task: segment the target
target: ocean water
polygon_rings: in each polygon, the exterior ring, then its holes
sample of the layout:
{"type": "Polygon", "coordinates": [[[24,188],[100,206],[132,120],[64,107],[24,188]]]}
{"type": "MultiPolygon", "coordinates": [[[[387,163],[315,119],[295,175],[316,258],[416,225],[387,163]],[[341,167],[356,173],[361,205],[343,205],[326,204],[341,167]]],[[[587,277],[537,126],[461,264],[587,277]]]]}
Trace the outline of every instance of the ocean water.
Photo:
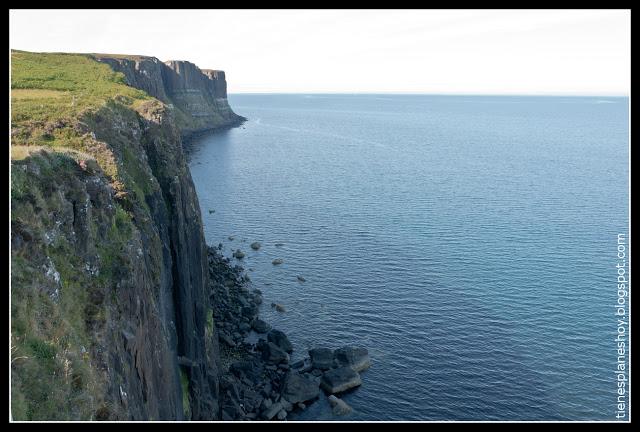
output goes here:
{"type": "MultiPolygon", "coordinates": [[[[616,408],[616,294],[617,235],[628,231],[628,98],[578,97],[507,97],[376,95],[230,95],[231,107],[250,120],[241,127],[205,136],[193,143],[190,165],[200,201],[208,244],[223,243],[227,257],[238,247],[247,254],[243,262],[255,286],[265,294],[260,316],[288,334],[294,345],[294,361],[313,347],[353,344],[369,348],[373,366],[362,374],[363,385],[342,398],[355,409],[349,420],[613,420],[616,408]],[[287,312],[277,313],[268,305],[281,302],[287,312]],[[263,249],[252,251],[248,244],[260,241],[263,249]],[[285,260],[279,267],[270,263],[275,257],[285,260]]],[[[305,420],[333,418],[324,398],[294,418],[305,420]]]]}

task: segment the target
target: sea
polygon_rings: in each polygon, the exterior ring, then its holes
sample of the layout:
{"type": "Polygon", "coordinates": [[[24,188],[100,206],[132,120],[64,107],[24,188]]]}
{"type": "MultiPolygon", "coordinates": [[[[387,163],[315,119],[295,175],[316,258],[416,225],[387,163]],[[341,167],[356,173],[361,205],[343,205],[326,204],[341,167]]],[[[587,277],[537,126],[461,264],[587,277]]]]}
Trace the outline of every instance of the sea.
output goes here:
{"type": "MultiPolygon", "coordinates": [[[[260,317],[287,334],[294,346],[292,361],[305,357],[310,348],[352,345],[368,348],[372,365],[361,374],[363,385],[341,396],[354,410],[339,420],[421,421],[470,420],[616,420],[618,351],[618,270],[629,248],[629,99],[622,97],[501,96],[353,94],[234,94],[228,99],[235,112],[248,118],[242,126],[205,135],[192,142],[189,163],[201,206],[206,240],[230,257],[237,248],[247,254],[240,263],[264,297],[260,317]],[[270,303],[282,304],[286,312],[277,312],[270,303]],[[258,251],[249,248],[252,242],[262,243],[258,251]]],[[[298,420],[336,420],[324,395],[305,410],[289,417],[298,420]]]]}

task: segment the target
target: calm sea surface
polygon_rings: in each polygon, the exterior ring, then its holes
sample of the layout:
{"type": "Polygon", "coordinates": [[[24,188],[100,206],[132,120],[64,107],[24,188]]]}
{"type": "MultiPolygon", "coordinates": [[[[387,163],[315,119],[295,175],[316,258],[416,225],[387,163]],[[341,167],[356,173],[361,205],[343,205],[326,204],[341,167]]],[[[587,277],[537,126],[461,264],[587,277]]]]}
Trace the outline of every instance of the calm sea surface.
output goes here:
{"type": "MultiPolygon", "coordinates": [[[[355,410],[348,420],[471,420],[614,419],[616,396],[615,305],[617,234],[628,232],[628,102],[627,98],[344,95],[232,95],[229,100],[234,110],[250,120],[241,127],[203,137],[194,143],[190,166],[197,189],[209,245],[223,244],[227,257],[238,247],[247,254],[243,262],[255,286],[264,292],[261,317],[288,334],[295,348],[293,360],[303,357],[310,347],[352,344],[368,347],[373,366],[362,374],[363,386],[343,397],[355,410]],[[268,305],[281,302],[287,312],[277,313],[268,305]],[[259,252],[249,249],[254,240],[263,243],[259,252]],[[279,267],[270,263],[275,257],[285,260],[279,267]]],[[[332,419],[326,399],[320,399],[297,419],[332,419]]]]}

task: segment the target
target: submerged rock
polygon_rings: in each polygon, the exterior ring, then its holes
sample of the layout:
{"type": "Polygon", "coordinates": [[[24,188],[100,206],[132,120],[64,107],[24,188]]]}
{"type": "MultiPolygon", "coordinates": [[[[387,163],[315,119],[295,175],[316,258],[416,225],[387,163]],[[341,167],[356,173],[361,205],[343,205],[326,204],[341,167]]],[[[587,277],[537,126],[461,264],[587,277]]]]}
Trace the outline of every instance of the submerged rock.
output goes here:
{"type": "Polygon", "coordinates": [[[301,282],[306,282],[306,279],[305,278],[301,276],[297,276],[297,280],[301,282]]]}
{"type": "Polygon", "coordinates": [[[331,368],[334,364],[334,354],[332,350],[327,348],[315,348],[308,351],[311,361],[313,367],[322,370],[326,370],[331,368]]]}
{"type": "Polygon", "coordinates": [[[277,258],[278,259],[274,259],[272,262],[273,265],[279,265],[284,263],[284,260],[283,259],[277,258]]]}
{"type": "Polygon", "coordinates": [[[319,386],[328,393],[333,394],[343,392],[354,387],[360,386],[362,383],[359,374],[348,366],[345,366],[334,369],[332,369],[324,373],[319,386]]]}
{"type": "Polygon", "coordinates": [[[236,238],[234,236],[228,236],[228,240],[232,241],[236,238]]]}
{"type": "Polygon", "coordinates": [[[242,259],[246,256],[245,255],[240,249],[238,249],[233,253],[233,257],[237,259],[242,259]]]}
{"type": "Polygon", "coordinates": [[[369,355],[367,349],[358,347],[347,346],[334,350],[334,357],[339,366],[348,366],[357,372],[367,369],[371,364],[369,355]]]}
{"type": "Polygon", "coordinates": [[[280,312],[286,312],[286,308],[282,305],[277,303],[272,303],[271,306],[273,308],[277,311],[280,312]]]}
{"type": "Polygon", "coordinates": [[[284,243],[275,243],[276,248],[277,247],[281,247],[284,246],[284,243]]]}
{"type": "Polygon", "coordinates": [[[348,414],[352,412],[352,408],[345,402],[339,398],[334,395],[329,395],[328,400],[332,408],[332,413],[337,416],[340,416],[348,414]]]}
{"type": "Polygon", "coordinates": [[[253,242],[255,243],[251,243],[250,247],[254,250],[259,250],[261,248],[261,244],[258,242],[253,242]]]}

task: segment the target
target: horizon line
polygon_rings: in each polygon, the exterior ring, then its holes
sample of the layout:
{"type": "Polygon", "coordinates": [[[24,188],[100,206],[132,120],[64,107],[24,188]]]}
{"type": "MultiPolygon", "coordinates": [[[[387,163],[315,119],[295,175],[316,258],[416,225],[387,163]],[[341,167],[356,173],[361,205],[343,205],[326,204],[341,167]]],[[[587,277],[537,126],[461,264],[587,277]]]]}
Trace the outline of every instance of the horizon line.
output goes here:
{"type": "Polygon", "coordinates": [[[596,97],[619,98],[629,98],[630,94],[612,93],[608,94],[600,93],[482,93],[462,92],[458,93],[448,92],[383,92],[359,91],[355,92],[343,91],[336,92],[328,91],[291,92],[287,91],[236,91],[232,92],[228,92],[228,95],[388,95],[419,96],[480,96],[503,97],[596,97]]]}

